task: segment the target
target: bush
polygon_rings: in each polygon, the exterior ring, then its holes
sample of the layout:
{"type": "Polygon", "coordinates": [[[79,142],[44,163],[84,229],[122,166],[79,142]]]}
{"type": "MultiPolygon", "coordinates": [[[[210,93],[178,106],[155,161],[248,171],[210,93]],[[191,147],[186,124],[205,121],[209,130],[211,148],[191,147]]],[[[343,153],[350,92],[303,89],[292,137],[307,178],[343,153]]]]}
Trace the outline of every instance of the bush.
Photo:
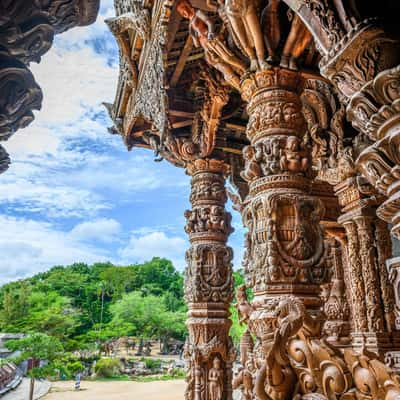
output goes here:
{"type": "Polygon", "coordinates": [[[145,363],[146,368],[151,370],[152,371],[156,370],[161,368],[161,363],[163,362],[159,359],[145,358],[141,358],[140,361],[145,363]]]}
{"type": "Polygon", "coordinates": [[[174,368],[167,374],[171,376],[171,377],[178,378],[184,378],[186,377],[186,373],[184,369],[178,368],[174,368]]]}
{"type": "Polygon", "coordinates": [[[67,369],[72,376],[73,376],[84,371],[84,367],[82,363],[79,361],[75,361],[73,362],[69,362],[67,365],[67,369]]]}
{"type": "Polygon", "coordinates": [[[118,359],[106,358],[102,358],[97,362],[95,367],[95,371],[98,376],[105,377],[111,377],[119,374],[120,362],[118,359]]]}

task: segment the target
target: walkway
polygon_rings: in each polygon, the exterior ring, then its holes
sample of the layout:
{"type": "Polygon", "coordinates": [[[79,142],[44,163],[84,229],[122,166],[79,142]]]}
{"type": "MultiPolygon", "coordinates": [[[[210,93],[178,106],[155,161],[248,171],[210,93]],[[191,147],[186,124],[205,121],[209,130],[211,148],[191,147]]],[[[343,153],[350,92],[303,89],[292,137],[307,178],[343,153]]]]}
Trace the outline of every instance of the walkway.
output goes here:
{"type": "Polygon", "coordinates": [[[81,381],[81,391],[74,391],[74,381],[54,382],[50,393],[41,400],[131,400],[135,399],[146,400],[182,400],[184,397],[185,384],[184,380],[173,380],[171,381],[161,381],[145,383],[141,382],[123,381],[111,381],[106,382],[98,381],[81,381]]]}
{"type": "MultiPolygon", "coordinates": [[[[0,399],[2,400],[26,400],[29,398],[29,394],[30,378],[24,378],[21,383],[16,389],[9,392],[0,399]]],[[[38,379],[35,383],[34,394],[34,398],[35,400],[39,399],[49,392],[51,386],[50,382],[46,381],[38,381],[38,379]]]]}

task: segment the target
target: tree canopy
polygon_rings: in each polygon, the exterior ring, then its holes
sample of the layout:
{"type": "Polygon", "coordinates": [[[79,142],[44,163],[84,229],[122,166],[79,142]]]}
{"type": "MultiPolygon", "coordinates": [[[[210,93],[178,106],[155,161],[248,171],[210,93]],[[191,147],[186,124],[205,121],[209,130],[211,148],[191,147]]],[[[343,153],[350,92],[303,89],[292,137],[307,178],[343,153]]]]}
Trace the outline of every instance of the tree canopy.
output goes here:
{"type": "MultiPolygon", "coordinates": [[[[165,340],[172,338],[184,340],[186,333],[185,321],[187,309],[183,297],[183,274],[176,270],[171,261],[161,258],[154,258],[147,262],[125,266],[117,266],[110,263],[97,263],[90,265],[78,263],[67,266],[56,266],[45,272],[36,274],[32,277],[3,285],[0,289],[0,331],[31,334],[36,333],[45,333],[59,339],[68,351],[86,348],[90,345],[113,337],[132,336],[139,338],[159,338],[165,340]]],[[[238,325],[237,311],[232,305],[231,310],[233,324],[231,333],[236,344],[244,328],[238,325]]],[[[235,287],[243,283],[243,275],[241,270],[234,272],[235,287]]]]}
{"type": "Polygon", "coordinates": [[[166,334],[183,339],[185,335],[183,321],[186,310],[183,300],[183,275],[175,269],[171,261],[161,258],[154,258],[148,262],[126,266],[117,266],[110,263],[96,263],[92,265],[77,263],[67,266],[56,266],[45,272],[37,274],[30,278],[6,284],[0,288],[0,331],[30,333],[41,332],[60,338],[68,349],[78,348],[84,343],[125,335],[135,335],[148,338],[166,334]],[[130,318],[123,318],[126,313],[130,318]],[[133,306],[132,310],[124,309],[133,306]]]}

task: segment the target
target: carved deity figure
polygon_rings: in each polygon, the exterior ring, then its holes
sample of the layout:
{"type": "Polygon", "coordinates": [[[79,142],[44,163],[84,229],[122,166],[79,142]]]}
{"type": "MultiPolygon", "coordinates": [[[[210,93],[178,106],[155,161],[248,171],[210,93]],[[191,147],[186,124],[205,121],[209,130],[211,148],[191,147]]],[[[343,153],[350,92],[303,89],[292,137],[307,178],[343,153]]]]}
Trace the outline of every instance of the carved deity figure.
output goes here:
{"type": "Polygon", "coordinates": [[[300,139],[295,136],[289,136],[286,141],[286,145],[281,158],[281,168],[283,171],[298,172],[303,172],[307,170],[309,166],[309,159],[305,151],[301,149],[300,139]]]}
{"type": "Polygon", "coordinates": [[[245,54],[250,58],[250,68],[253,72],[259,67],[262,69],[268,68],[269,66],[265,59],[265,50],[263,37],[261,29],[255,0],[225,0],[225,8],[228,19],[233,31],[235,32],[240,43],[240,47],[244,50],[245,54]]]}
{"type": "Polygon", "coordinates": [[[246,68],[242,61],[236,57],[232,51],[225,44],[221,34],[215,34],[214,29],[214,25],[208,16],[200,10],[194,8],[188,0],[179,0],[176,7],[177,11],[185,18],[189,20],[189,31],[196,47],[203,47],[205,54],[205,58],[207,62],[221,72],[224,76],[225,80],[238,89],[240,86],[240,80],[238,75],[243,74],[246,68]]]}
{"type": "Polygon", "coordinates": [[[209,219],[207,223],[207,228],[211,230],[224,231],[225,229],[225,222],[224,218],[223,211],[220,206],[212,206],[210,210],[210,211],[209,219]]]}
{"type": "Polygon", "coordinates": [[[243,157],[245,161],[245,169],[240,174],[242,178],[249,182],[263,175],[259,164],[256,159],[256,153],[253,146],[249,145],[243,148],[243,157]]]}
{"type": "Polygon", "coordinates": [[[219,358],[215,357],[213,361],[213,367],[209,371],[208,378],[208,382],[209,400],[222,400],[223,392],[223,371],[221,367],[221,362],[219,358]]]}
{"type": "Polygon", "coordinates": [[[238,311],[239,321],[240,324],[247,323],[248,320],[253,309],[251,305],[248,300],[246,292],[246,286],[244,285],[240,285],[237,290],[236,297],[237,295],[237,304],[234,306],[236,307],[238,311]]]}

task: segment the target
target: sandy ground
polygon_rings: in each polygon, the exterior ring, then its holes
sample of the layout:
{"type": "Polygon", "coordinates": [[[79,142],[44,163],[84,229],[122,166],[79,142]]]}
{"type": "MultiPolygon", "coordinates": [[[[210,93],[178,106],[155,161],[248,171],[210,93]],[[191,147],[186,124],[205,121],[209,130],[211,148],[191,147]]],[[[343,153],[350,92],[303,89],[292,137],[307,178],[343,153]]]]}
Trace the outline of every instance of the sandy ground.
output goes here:
{"type": "Polygon", "coordinates": [[[145,383],[141,382],[118,381],[106,382],[99,382],[81,381],[81,391],[74,391],[74,381],[54,382],[50,393],[42,398],[42,400],[135,400],[183,400],[184,396],[185,384],[184,380],[174,380],[170,381],[162,381],[145,383]]]}

